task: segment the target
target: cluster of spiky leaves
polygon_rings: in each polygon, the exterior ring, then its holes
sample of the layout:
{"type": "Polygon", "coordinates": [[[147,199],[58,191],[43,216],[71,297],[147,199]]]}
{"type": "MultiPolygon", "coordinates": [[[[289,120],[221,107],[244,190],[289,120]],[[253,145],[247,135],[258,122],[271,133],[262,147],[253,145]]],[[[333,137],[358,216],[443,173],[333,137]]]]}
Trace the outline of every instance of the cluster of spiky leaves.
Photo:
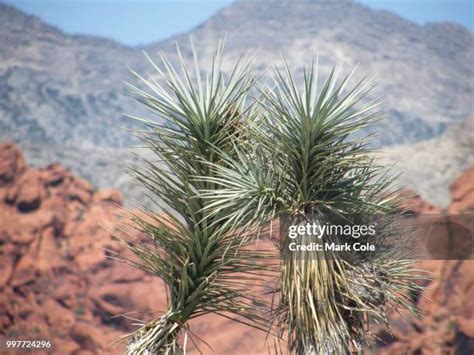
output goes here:
{"type": "MultiPolygon", "coordinates": [[[[203,176],[202,180],[216,183],[220,187],[201,191],[201,196],[212,202],[205,207],[211,216],[224,209],[228,213],[227,220],[244,228],[252,228],[262,223],[284,217],[292,224],[311,222],[362,225],[380,221],[375,239],[379,246],[387,239],[397,237],[397,229],[393,228],[393,212],[397,210],[399,202],[392,185],[394,179],[386,174],[384,168],[375,165],[368,147],[369,137],[355,138],[360,129],[370,126],[380,118],[376,110],[378,102],[368,99],[373,86],[365,77],[351,86],[353,72],[338,81],[338,69],[334,69],[319,88],[317,69],[313,66],[305,71],[302,88],[298,88],[287,65],[284,70],[275,70],[273,87],[262,87],[259,104],[263,111],[253,122],[247,142],[242,143],[234,156],[226,155],[226,164],[214,165],[213,176],[203,176]]],[[[344,258],[313,252],[291,252],[283,241],[281,252],[282,262],[280,271],[279,300],[274,315],[282,335],[286,335],[289,350],[299,354],[344,353],[361,349],[369,335],[367,328],[369,318],[388,323],[389,307],[411,309],[410,292],[417,289],[411,263],[382,252],[361,254],[356,258],[344,258]]]]}
{"type": "MultiPolygon", "coordinates": [[[[229,315],[258,329],[266,329],[265,313],[254,306],[264,303],[248,290],[248,281],[258,279],[263,270],[276,270],[268,261],[268,255],[252,248],[260,226],[284,218],[292,224],[311,222],[362,225],[378,220],[378,231],[373,241],[381,245],[385,238],[392,241],[401,235],[393,227],[393,213],[397,208],[397,198],[392,188],[392,178],[384,173],[384,169],[374,164],[367,146],[370,137],[355,138],[360,130],[373,124],[380,117],[375,110],[377,103],[367,99],[373,84],[364,78],[350,86],[353,71],[340,81],[335,68],[320,87],[314,65],[304,72],[302,88],[298,88],[288,66],[283,71],[275,70],[274,85],[260,88],[261,98],[253,105],[247,105],[246,100],[254,83],[247,58],[241,58],[227,79],[221,72],[221,46],[214,58],[210,72],[203,80],[194,49],[194,72],[190,72],[178,49],[178,69],[162,54],[160,65],[153,64],[156,75],[145,78],[136,73],[146,89],[132,86],[137,100],[160,118],[162,123],[138,118],[147,128],[140,133],[144,143],[157,158],[134,171],[136,177],[160,203],[163,214],[143,213],[135,215],[135,224],[150,242],[122,240],[137,258],[126,260],[135,266],[160,277],[168,288],[169,307],[163,316],[146,324],[129,336],[127,351],[131,354],[175,353],[180,351],[179,337],[184,332],[187,340],[188,320],[206,313],[229,315]]],[[[359,350],[368,337],[367,325],[370,318],[388,323],[388,307],[410,308],[409,293],[416,289],[410,263],[383,253],[360,253],[353,259],[315,253],[289,252],[283,237],[279,270],[278,301],[273,313],[281,336],[287,338],[289,350],[297,354],[329,353],[359,350]]]]}
{"type": "Polygon", "coordinates": [[[241,136],[246,122],[252,114],[251,107],[245,103],[254,82],[249,69],[250,59],[243,55],[237,62],[231,74],[225,77],[221,69],[222,45],[218,48],[210,72],[204,78],[194,49],[194,60],[191,71],[177,48],[178,59],[176,66],[162,53],[160,63],[156,64],[149,58],[155,72],[147,77],[135,73],[142,83],[141,87],[131,86],[137,100],[159,118],[161,123],[151,120],[134,117],[146,126],[140,133],[143,142],[154,154],[156,160],[146,162],[146,168],[138,167],[133,172],[137,179],[151,192],[151,196],[158,201],[163,212],[158,215],[149,211],[135,215],[135,225],[149,241],[126,239],[121,242],[134,253],[137,258],[125,260],[134,266],[160,277],[168,288],[168,309],[162,317],[146,324],[128,337],[127,354],[166,354],[179,352],[179,335],[188,335],[188,321],[203,314],[214,313],[228,317],[260,329],[267,329],[265,315],[255,310],[261,299],[250,293],[248,280],[255,280],[267,266],[261,262],[267,256],[247,247],[254,238],[246,231],[239,232],[235,226],[227,223],[225,210],[211,216],[205,212],[206,202],[198,192],[202,190],[212,190],[216,188],[215,182],[194,178],[198,176],[213,177],[214,171],[212,166],[221,164],[223,153],[227,157],[235,157],[235,143],[241,136]]]}

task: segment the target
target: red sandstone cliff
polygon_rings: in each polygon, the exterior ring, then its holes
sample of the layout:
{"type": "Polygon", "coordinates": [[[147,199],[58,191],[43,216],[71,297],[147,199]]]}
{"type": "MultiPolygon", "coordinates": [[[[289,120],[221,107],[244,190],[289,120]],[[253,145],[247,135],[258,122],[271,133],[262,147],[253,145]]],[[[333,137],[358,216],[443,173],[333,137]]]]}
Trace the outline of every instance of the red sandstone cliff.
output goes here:
{"type": "MultiPolygon", "coordinates": [[[[111,238],[109,231],[117,227],[122,211],[119,191],[98,192],[86,181],[73,176],[57,163],[42,169],[28,168],[21,153],[14,144],[0,144],[0,340],[29,339],[51,340],[53,344],[52,354],[106,354],[121,353],[121,345],[113,346],[112,342],[134,328],[128,319],[113,316],[133,311],[130,317],[149,319],[153,312],[164,310],[166,296],[160,280],[121,263],[106,258],[106,250],[123,252],[111,238]]],[[[423,317],[418,320],[401,316],[396,317],[393,326],[393,335],[383,331],[378,332],[382,339],[377,350],[392,354],[408,353],[429,354],[462,353],[472,351],[474,335],[474,265],[472,261],[424,261],[419,266],[434,272],[434,279],[422,295],[415,295],[423,317]]],[[[215,354],[248,354],[267,353],[264,334],[219,317],[209,316],[193,322],[193,331],[210,342],[215,354]]],[[[450,213],[474,208],[474,169],[470,169],[452,184],[453,202],[449,209],[450,213]]],[[[414,215],[440,210],[415,196],[410,207],[414,215]]],[[[203,344],[200,349],[205,353],[213,353],[203,344]]]]}
{"type": "MultiPolygon", "coordinates": [[[[0,147],[0,341],[20,339],[50,339],[54,345],[52,354],[104,354],[121,353],[121,347],[110,344],[134,328],[129,320],[114,316],[130,312],[129,316],[148,320],[157,313],[165,310],[166,296],[163,285],[160,280],[122,263],[106,258],[106,249],[124,253],[108,232],[116,227],[122,213],[120,192],[116,191],[97,192],[87,181],[75,177],[61,165],[53,164],[43,169],[28,168],[21,153],[15,144],[3,143],[0,147]]],[[[211,316],[194,321],[193,331],[200,335],[219,333],[219,337],[212,336],[211,344],[217,354],[240,348],[243,353],[267,351],[262,339],[265,335],[234,323],[224,318],[211,316]]],[[[203,344],[202,351],[210,351],[203,344]]]]}

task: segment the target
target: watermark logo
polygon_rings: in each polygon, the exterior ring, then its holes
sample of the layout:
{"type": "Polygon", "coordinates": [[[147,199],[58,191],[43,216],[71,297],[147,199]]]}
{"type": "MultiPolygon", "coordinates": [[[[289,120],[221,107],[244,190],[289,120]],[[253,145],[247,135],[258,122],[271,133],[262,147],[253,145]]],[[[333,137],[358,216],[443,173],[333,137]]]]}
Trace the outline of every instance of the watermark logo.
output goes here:
{"type": "Polygon", "coordinates": [[[314,216],[285,216],[280,219],[279,240],[283,255],[295,258],[354,259],[364,261],[375,257],[389,259],[434,260],[449,260],[470,259],[474,258],[474,214],[453,215],[443,214],[433,214],[414,218],[400,215],[387,215],[365,223],[352,223],[358,218],[344,218],[344,220],[326,220],[322,217],[314,216]]]}

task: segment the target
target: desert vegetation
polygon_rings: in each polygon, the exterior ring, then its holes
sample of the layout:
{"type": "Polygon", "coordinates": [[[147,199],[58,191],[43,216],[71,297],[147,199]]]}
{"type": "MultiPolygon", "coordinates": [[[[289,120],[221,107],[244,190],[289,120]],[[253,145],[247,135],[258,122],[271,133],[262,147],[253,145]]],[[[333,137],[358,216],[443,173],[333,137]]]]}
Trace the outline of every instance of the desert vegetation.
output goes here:
{"type": "Polygon", "coordinates": [[[400,198],[393,186],[394,180],[384,167],[375,165],[370,148],[370,136],[356,135],[359,131],[375,124],[380,118],[377,100],[373,101],[369,95],[375,84],[365,77],[356,80],[353,71],[344,76],[336,66],[325,80],[318,79],[317,60],[306,67],[302,84],[299,88],[289,66],[285,65],[274,70],[272,83],[261,83],[253,77],[249,55],[241,55],[228,77],[221,70],[222,46],[220,44],[207,75],[194,49],[192,66],[183,59],[177,47],[179,63],[172,62],[162,53],[158,64],[148,57],[156,72],[146,77],[134,72],[144,87],[130,86],[137,100],[161,120],[132,117],[145,127],[138,134],[145,146],[154,153],[154,159],[133,169],[133,174],[149,191],[163,212],[158,214],[151,210],[134,216],[136,228],[148,237],[148,242],[126,239],[120,241],[137,256],[125,261],[161,278],[167,287],[168,308],[162,316],[148,323],[126,338],[128,354],[175,353],[186,350],[188,339],[195,341],[188,326],[189,320],[207,313],[221,314],[276,336],[275,352],[285,347],[294,354],[322,354],[336,352],[361,351],[371,335],[367,326],[374,320],[388,324],[391,309],[405,308],[414,312],[409,293],[417,290],[416,275],[409,261],[394,257],[388,252],[358,253],[357,257],[341,258],[325,253],[290,252],[286,245],[283,229],[280,234],[278,259],[272,252],[257,249],[255,245],[263,229],[280,223],[283,218],[295,226],[302,223],[363,225],[378,220],[377,232],[372,238],[378,243],[401,232],[393,224],[393,217],[400,208],[400,198]],[[272,302],[268,303],[248,287],[250,280],[258,282],[265,273],[276,278],[272,302]]]}

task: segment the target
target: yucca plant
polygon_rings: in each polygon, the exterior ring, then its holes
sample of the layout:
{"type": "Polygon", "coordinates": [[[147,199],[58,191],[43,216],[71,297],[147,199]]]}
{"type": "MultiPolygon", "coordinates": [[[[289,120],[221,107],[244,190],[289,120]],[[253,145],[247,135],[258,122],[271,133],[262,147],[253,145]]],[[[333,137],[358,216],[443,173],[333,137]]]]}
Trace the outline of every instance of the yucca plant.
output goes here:
{"type": "Polygon", "coordinates": [[[177,48],[177,59],[174,63],[161,52],[160,63],[156,64],[149,59],[155,71],[147,77],[134,73],[142,83],[141,87],[130,85],[136,99],[160,119],[156,120],[133,117],[146,127],[138,133],[146,147],[154,153],[154,159],[147,161],[145,167],[139,166],[133,170],[134,175],[148,190],[153,200],[157,201],[162,212],[145,211],[134,216],[135,226],[148,241],[142,239],[134,240],[129,236],[121,241],[137,258],[118,256],[135,266],[161,278],[167,287],[169,307],[162,316],[150,322],[141,324],[141,328],[127,337],[127,354],[174,354],[185,350],[185,344],[180,343],[180,334],[186,339],[191,337],[188,331],[188,321],[196,317],[210,313],[220,314],[259,329],[267,329],[264,314],[254,311],[262,301],[250,292],[248,287],[266,267],[261,262],[266,256],[247,247],[255,238],[227,221],[230,214],[223,210],[211,215],[206,214],[206,202],[197,192],[202,190],[211,191],[216,187],[215,182],[194,178],[198,176],[213,177],[215,167],[222,162],[222,153],[226,158],[235,157],[236,142],[242,137],[246,122],[252,114],[252,106],[245,103],[254,82],[250,70],[251,61],[248,55],[242,55],[229,75],[225,76],[221,68],[223,46],[219,45],[213,59],[210,71],[205,77],[193,46],[193,64],[188,65],[177,48]]]}
{"type": "MultiPolygon", "coordinates": [[[[317,68],[313,65],[305,70],[302,85],[298,86],[287,64],[283,70],[276,69],[272,85],[261,88],[261,97],[258,101],[261,111],[252,122],[246,142],[237,148],[237,154],[230,155],[220,151],[226,163],[213,166],[212,173],[201,176],[202,181],[217,184],[218,188],[200,190],[201,198],[210,202],[204,207],[210,216],[228,213],[226,220],[245,229],[257,228],[265,223],[280,220],[281,230],[281,263],[278,289],[278,301],[274,313],[276,323],[288,343],[288,350],[297,354],[340,354],[360,350],[369,339],[368,322],[373,319],[388,323],[390,308],[407,308],[413,312],[409,293],[417,289],[411,262],[397,258],[386,252],[372,252],[353,254],[343,257],[329,253],[289,251],[283,225],[296,225],[304,223],[360,225],[377,222],[377,232],[370,241],[381,246],[394,239],[401,243],[404,237],[394,225],[394,216],[399,204],[392,177],[374,163],[369,147],[370,137],[363,134],[362,129],[372,126],[380,117],[377,100],[369,99],[374,84],[366,77],[352,84],[353,71],[338,81],[338,68],[333,69],[322,85],[318,85],[317,68]]],[[[332,240],[340,240],[336,235],[332,240]]],[[[329,236],[322,237],[331,240],[329,236]]]]}

